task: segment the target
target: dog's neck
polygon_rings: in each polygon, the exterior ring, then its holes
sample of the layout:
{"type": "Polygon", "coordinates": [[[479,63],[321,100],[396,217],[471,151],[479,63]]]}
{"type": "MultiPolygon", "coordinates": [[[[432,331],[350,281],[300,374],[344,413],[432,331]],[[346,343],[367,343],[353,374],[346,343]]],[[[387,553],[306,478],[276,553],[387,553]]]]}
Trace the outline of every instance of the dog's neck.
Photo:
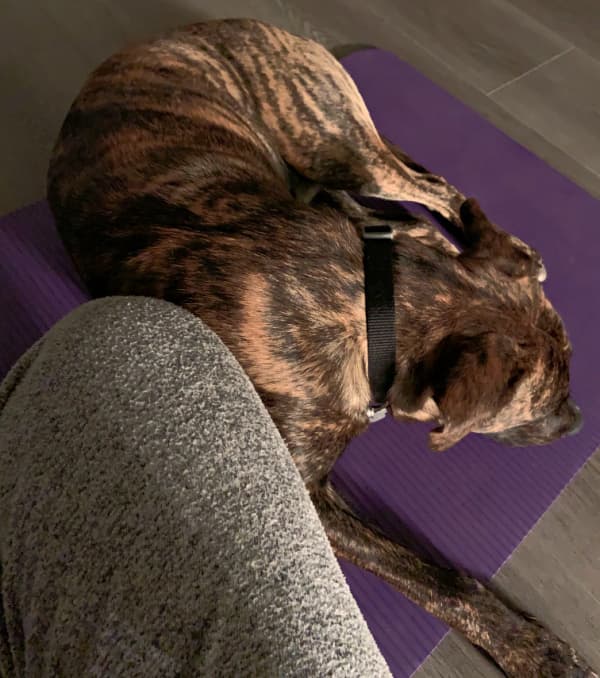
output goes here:
{"type": "MultiPolygon", "coordinates": [[[[294,244],[290,246],[289,238],[265,264],[266,273],[256,271],[244,279],[239,325],[229,341],[257,388],[270,401],[281,403],[282,412],[294,407],[309,408],[366,424],[371,391],[369,382],[362,237],[355,223],[320,212],[312,215],[305,229],[293,231],[294,244]]],[[[409,223],[406,234],[395,235],[395,316],[397,375],[393,389],[400,382],[411,384],[413,366],[436,347],[448,334],[480,320],[478,314],[498,312],[504,291],[494,289],[493,283],[483,285],[457,261],[456,256],[410,235],[413,226],[409,223]]],[[[433,418],[436,412],[430,402],[423,412],[411,413],[411,418],[433,418]]],[[[230,331],[218,314],[214,324],[225,333],[230,331]]]]}
{"type": "MultiPolygon", "coordinates": [[[[396,245],[395,278],[395,326],[397,361],[397,371],[391,395],[394,402],[394,415],[422,421],[435,420],[440,414],[432,398],[425,399],[416,410],[409,408],[403,410],[399,405],[402,401],[401,392],[410,392],[414,366],[437,347],[451,333],[469,333],[475,327],[498,326],[498,311],[506,302],[505,291],[492,284],[486,284],[479,274],[466,270],[453,254],[441,252],[423,244],[401,239],[396,245]]],[[[342,352],[347,357],[340,374],[339,395],[344,410],[358,417],[364,416],[372,399],[372,391],[369,383],[367,326],[365,312],[364,277],[357,269],[356,274],[360,280],[361,292],[353,297],[343,315],[347,319],[336,348],[330,346],[325,350],[330,356],[342,352]]]]}

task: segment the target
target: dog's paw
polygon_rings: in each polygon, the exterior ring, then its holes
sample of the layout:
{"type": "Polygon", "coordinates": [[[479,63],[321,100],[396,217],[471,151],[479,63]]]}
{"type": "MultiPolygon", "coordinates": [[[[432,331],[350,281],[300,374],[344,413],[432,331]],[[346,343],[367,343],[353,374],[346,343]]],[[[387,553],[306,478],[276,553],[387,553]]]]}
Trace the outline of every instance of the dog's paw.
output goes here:
{"type": "Polygon", "coordinates": [[[509,676],[516,678],[600,678],[589,666],[570,646],[555,636],[548,630],[532,622],[527,622],[527,627],[523,630],[502,667],[509,676]]]}
{"type": "Polygon", "coordinates": [[[503,273],[512,277],[527,277],[543,282],[547,276],[546,269],[539,253],[534,249],[515,236],[511,235],[495,226],[487,217],[475,199],[469,197],[461,205],[460,214],[464,228],[465,247],[461,256],[462,261],[468,266],[491,265],[503,273]]]}
{"type": "Polygon", "coordinates": [[[515,236],[510,235],[509,238],[514,249],[522,254],[523,260],[529,262],[529,266],[533,276],[540,282],[544,282],[547,278],[547,271],[540,254],[534,249],[515,236]]]}

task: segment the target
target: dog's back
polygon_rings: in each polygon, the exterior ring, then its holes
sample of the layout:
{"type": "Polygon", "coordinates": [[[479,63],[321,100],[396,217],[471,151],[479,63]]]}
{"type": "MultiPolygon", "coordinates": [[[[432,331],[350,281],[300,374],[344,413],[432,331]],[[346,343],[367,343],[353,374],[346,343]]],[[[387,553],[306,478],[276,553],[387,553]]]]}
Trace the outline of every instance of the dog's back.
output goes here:
{"type": "MultiPolygon", "coordinates": [[[[290,193],[288,169],[280,155],[273,131],[267,128],[257,110],[254,91],[245,84],[240,67],[227,62],[223,32],[245,27],[247,22],[199,25],[122,53],[108,60],[90,77],[65,120],[49,169],[48,196],[63,240],[93,295],[136,294],[157,296],[181,305],[202,318],[228,345],[252,379],[277,422],[297,410],[299,419],[306,418],[306,407],[326,411],[349,400],[339,392],[344,388],[360,414],[369,395],[353,376],[354,366],[339,368],[341,356],[351,355],[362,326],[362,251],[356,228],[335,205],[302,205],[290,193]],[[325,331],[332,346],[328,359],[316,348],[325,331]]],[[[241,38],[257,39],[255,32],[242,30],[241,38]]]]}

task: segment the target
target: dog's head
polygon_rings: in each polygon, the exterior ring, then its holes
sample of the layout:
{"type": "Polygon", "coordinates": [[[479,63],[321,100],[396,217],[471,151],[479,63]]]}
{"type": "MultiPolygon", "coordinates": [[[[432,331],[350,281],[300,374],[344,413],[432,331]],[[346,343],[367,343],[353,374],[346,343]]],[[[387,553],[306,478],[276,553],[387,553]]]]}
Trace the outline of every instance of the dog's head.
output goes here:
{"type": "Polygon", "coordinates": [[[538,254],[522,242],[501,231],[488,221],[475,201],[468,200],[463,207],[462,216],[468,240],[466,249],[458,256],[458,265],[483,286],[497,289],[498,306],[464,300],[465,310],[454,315],[439,340],[414,362],[400,369],[390,393],[390,403],[393,414],[398,417],[438,421],[439,426],[430,433],[430,446],[435,450],[446,450],[471,432],[483,433],[510,445],[540,445],[578,431],[581,426],[581,413],[569,395],[569,365],[571,349],[562,320],[545,296],[540,283],[545,277],[545,270],[538,254]]]}

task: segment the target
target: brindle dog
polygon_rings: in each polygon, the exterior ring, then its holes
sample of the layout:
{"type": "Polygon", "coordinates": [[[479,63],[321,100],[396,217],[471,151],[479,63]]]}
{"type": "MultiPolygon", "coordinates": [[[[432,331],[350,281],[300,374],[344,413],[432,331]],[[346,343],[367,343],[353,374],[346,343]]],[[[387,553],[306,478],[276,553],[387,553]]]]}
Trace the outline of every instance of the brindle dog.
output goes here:
{"type": "Polygon", "coordinates": [[[381,139],[351,78],[323,47],[257,21],[233,20],[195,25],[121,52],[101,65],[87,82],[65,119],[49,168],[48,196],[62,236],[92,295],[130,294],[151,295],[172,301],[195,313],[220,336],[247,372],[280,431],[307,486],[336,554],[378,575],[486,651],[509,676],[592,676],[590,669],[572,649],[540,625],[506,606],[479,581],[425,562],[356,517],[328,481],[329,472],[349,441],[368,426],[369,388],[361,232],[362,225],[382,218],[394,228],[397,370],[387,403],[395,418],[438,421],[429,438],[433,450],[444,450],[474,430],[515,445],[543,444],[577,429],[581,415],[569,398],[569,343],[562,323],[539,284],[546,274],[538,254],[488,221],[476,203],[381,139]],[[401,211],[383,216],[354,203],[348,193],[421,203],[454,223],[464,248],[460,252],[428,222],[401,211]]]}

